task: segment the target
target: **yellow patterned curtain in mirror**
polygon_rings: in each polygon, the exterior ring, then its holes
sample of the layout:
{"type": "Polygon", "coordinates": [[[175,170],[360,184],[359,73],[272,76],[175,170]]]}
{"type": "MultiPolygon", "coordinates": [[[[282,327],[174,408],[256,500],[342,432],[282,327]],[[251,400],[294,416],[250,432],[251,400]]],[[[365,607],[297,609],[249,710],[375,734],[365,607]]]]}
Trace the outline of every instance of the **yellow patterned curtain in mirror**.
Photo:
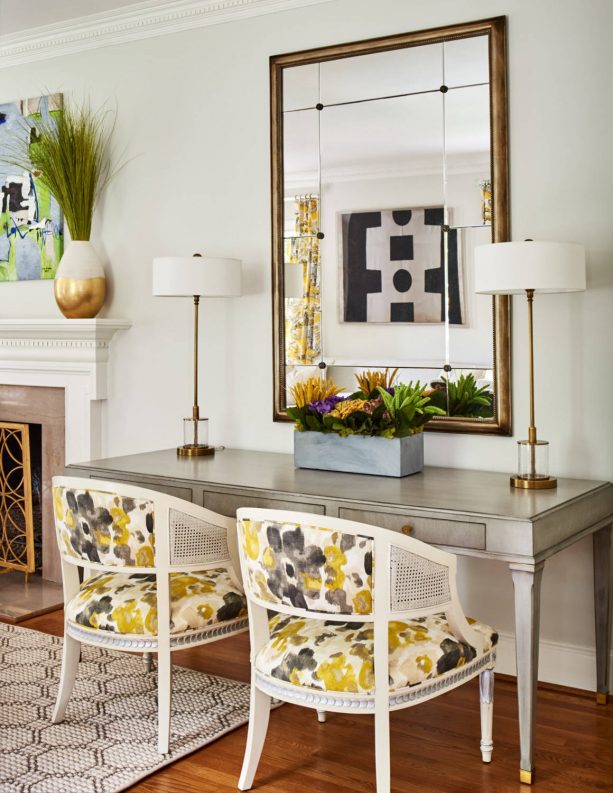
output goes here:
{"type": "Polygon", "coordinates": [[[296,267],[301,269],[301,296],[285,297],[286,308],[285,315],[286,365],[309,365],[317,363],[321,355],[321,307],[320,284],[321,275],[319,229],[319,197],[314,195],[296,196],[295,203],[295,219],[293,232],[285,241],[285,256],[286,274],[290,268],[296,267]]]}

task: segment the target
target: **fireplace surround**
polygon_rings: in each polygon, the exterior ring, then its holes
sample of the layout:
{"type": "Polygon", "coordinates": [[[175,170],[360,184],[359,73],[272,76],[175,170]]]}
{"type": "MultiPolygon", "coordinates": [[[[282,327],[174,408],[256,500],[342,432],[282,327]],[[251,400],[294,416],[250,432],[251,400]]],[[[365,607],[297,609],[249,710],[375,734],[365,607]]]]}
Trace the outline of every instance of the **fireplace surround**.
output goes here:
{"type": "Polygon", "coordinates": [[[51,476],[62,473],[66,463],[89,460],[101,456],[102,421],[101,406],[108,394],[108,365],[112,339],[117,331],[129,329],[130,320],[96,319],[83,320],[49,319],[0,319],[0,420],[42,425],[42,529],[43,547],[42,580],[49,582],[61,582],[61,570],[55,541],[51,500],[51,476]]]}

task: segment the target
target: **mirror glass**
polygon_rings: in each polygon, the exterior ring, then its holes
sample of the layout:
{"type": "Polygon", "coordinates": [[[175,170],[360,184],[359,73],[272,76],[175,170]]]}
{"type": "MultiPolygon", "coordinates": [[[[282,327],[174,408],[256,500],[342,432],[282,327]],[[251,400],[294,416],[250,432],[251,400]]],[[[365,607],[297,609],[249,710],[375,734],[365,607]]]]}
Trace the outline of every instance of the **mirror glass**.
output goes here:
{"type": "MultiPolygon", "coordinates": [[[[417,380],[436,392],[437,402],[448,415],[430,423],[434,429],[508,432],[508,370],[504,371],[508,340],[505,297],[494,299],[473,292],[473,262],[475,246],[504,239],[507,223],[493,221],[506,215],[506,157],[496,158],[492,143],[501,139],[501,114],[492,122],[493,95],[491,53],[496,43],[487,22],[481,31],[471,27],[464,38],[456,29],[413,44],[409,33],[406,45],[386,48],[384,40],[340,47],[343,52],[334,58],[334,48],[291,55],[271,59],[273,94],[273,222],[275,306],[275,418],[283,418],[289,390],[295,382],[322,371],[350,393],[356,389],[355,375],[368,369],[397,368],[399,381],[417,380]],[[496,217],[491,184],[497,178],[496,217]],[[478,388],[487,401],[470,398],[478,388]]],[[[493,81],[504,84],[504,74],[496,73],[493,81]]]]}

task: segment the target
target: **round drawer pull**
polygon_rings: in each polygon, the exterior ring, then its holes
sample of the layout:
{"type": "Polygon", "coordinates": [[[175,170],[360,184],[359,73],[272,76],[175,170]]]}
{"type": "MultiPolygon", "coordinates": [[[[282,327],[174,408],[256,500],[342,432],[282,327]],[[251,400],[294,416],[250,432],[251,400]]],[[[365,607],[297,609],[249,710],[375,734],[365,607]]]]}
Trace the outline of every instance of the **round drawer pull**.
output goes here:
{"type": "Polygon", "coordinates": [[[405,524],[407,525],[403,525],[401,529],[402,533],[406,535],[410,535],[411,534],[413,530],[413,526],[409,524],[405,524]]]}

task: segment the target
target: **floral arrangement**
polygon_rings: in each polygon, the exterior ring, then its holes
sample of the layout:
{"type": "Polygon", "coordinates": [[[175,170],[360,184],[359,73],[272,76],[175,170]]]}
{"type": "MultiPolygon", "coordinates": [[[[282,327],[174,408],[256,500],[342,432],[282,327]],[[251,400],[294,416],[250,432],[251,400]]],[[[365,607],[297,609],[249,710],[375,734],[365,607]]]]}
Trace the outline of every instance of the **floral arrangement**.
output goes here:
{"type": "Polygon", "coordinates": [[[426,423],[435,415],[446,415],[444,410],[430,403],[430,392],[420,382],[406,384],[394,383],[397,371],[369,371],[356,375],[358,390],[349,396],[340,395],[343,389],[325,377],[311,377],[290,389],[296,406],[288,408],[287,413],[295,422],[295,429],[299,431],[331,432],[346,436],[353,434],[397,438],[413,435],[422,431],[426,423]]]}

